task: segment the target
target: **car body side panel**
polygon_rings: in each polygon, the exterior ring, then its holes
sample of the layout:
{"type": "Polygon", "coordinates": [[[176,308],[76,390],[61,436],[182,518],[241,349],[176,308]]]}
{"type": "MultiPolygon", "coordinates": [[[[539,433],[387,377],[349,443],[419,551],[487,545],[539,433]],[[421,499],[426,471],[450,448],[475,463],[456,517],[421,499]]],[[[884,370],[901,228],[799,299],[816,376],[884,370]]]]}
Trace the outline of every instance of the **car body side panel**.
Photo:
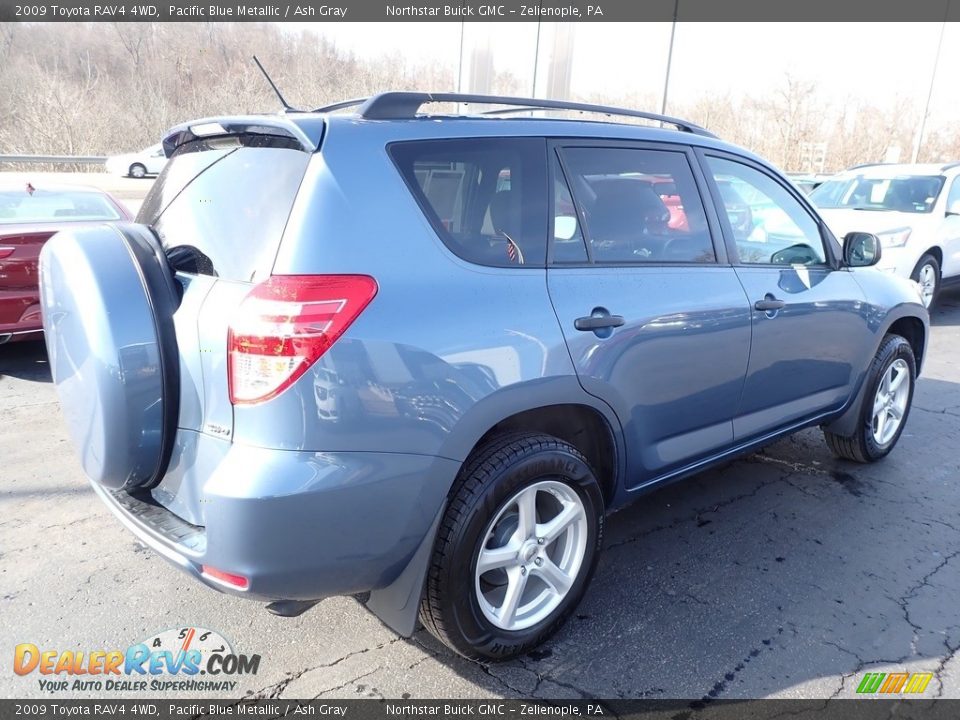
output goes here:
{"type": "Polygon", "coordinates": [[[462,460],[487,429],[482,423],[501,420],[488,411],[474,415],[470,411],[489,396],[504,398],[515,389],[516,400],[501,402],[504,412],[529,409],[520,402],[531,384],[548,383],[557,378],[576,379],[547,291],[544,268],[487,268],[464,262],[444,246],[388,156],[385,143],[376,142],[376,128],[363,128],[375,137],[353,143],[350,126],[331,124],[321,153],[312,159],[291,214],[273,271],[277,274],[365,274],[374,277],[379,287],[376,297],[336,344],[293,387],[266,403],[234,408],[234,442],[244,444],[295,450],[408,452],[462,460]]]}
{"type": "Polygon", "coordinates": [[[549,282],[552,297],[583,389],[612,406],[624,427],[628,464],[624,481],[628,488],[639,486],[667,472],[723,449],[733,441],[731,419],[740,397],[750,349],[750,317],[744,292],[732,267],[727,266],[639,267],[551,268],[549,282]],[[607,337],[574,329],[576,317],[588,316],[599,307],[624,318],[625,324],[607,337]]]}
{"type": "Polygon", "coordinates": [[[943,255],[943,261],[941,270],[944,278],[956,279],[960,274],[960,215],[945,215],[940,228],[941,247],[943,255]]]}
{"type": "Polygon", "coordinates": [[[752,304],[768,295],[786,301],[785,308],[771,313],[753,310],[753,341],[749,368],[742,398],[734,424],[735,438],[739,441],[768,432],[801,419],[840,408],[855,391],[859,372],[869,365],[869,357],[875,346],[870,328],[872,308],[866,303],[861,289],[849,271],[820,267],[794,266],[750,266],[737,269],[752,304]]]}

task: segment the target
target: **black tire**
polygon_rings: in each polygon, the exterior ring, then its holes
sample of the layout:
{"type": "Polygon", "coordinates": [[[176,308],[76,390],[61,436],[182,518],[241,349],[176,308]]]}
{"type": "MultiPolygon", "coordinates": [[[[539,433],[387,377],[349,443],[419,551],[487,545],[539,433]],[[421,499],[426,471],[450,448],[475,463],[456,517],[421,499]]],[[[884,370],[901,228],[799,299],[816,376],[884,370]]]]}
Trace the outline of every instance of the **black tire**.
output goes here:
{"type": "Polygon", "coordinates": [[[130,177],[140,179],[145,177],[147,173],[146,168],[143,164],[139,163],[133,163],[128,170],[128,174],[130,177]]]}
{"type": "Polygon", "coordinates": [[[833,453],[841,458],[861,463],[875,462],[886,456],[896,444],[908,420],[916,381],[916,362],[912,347],[906,339],[898,335],[887,335],[882,342],[868,372],[865,389],[858,412],[857,430],[850,436],[841,436],[824,429],[824,436],[827,444],[833,453]],[[906,407],[898,428],[893,437],[881,446],[874,438],[873,407],[879,384],[887,370],[898,359],[904,360],[909,370],[909,388],[906,407]]]}
{"type": "Polygon", "coordinates": [[[928,266],[932,268],[934,281],[932,294],[928,303],[924,303],[927,308],[932,308],[938,297],[941,285],[941,269],[938,261],[934,255],[928,253],[923,255],[920,259],[911,275],[911,279],[923,285],[920,278],[924,268],[928,266]]]}
{"type": "Polygon", "coordinates": [[[431,633],[457,653],[474,660],[505,660],[527,652],[545,641],[561,627],[579,602],[592,576],[601,544],[604,515],[603,497],[594,472],[583,455],[571,445],[549,435],[525,433],[510,435],[495,439],[478,450],[466,461],[451,492],[448,508],[439,529],[429,568],[420,610],[420,620],[431,633]],[[475,571],[478,554],[489,526],[506,502],[524,488],[545,479],[559,480],[574,490],[583,504],[587,521],[586,550],[575,580],[559,605],[540,622],[525,629],[510,631],[496,627],[484,614],[477,599],[475,571]]]}

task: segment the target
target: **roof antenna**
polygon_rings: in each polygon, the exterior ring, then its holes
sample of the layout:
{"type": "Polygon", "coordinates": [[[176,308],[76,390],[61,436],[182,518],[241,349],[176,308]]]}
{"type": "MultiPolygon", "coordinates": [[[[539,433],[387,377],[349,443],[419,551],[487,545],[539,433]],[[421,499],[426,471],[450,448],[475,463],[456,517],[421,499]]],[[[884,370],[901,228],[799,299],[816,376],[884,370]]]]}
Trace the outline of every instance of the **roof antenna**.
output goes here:
{"type": "Polygon", "coordinates": [[[268,82],[279,100],[284,109],[284,112],[304,112],[289,105],[257,57],[254,54],[253,59],[257,66],[268,82]]]}

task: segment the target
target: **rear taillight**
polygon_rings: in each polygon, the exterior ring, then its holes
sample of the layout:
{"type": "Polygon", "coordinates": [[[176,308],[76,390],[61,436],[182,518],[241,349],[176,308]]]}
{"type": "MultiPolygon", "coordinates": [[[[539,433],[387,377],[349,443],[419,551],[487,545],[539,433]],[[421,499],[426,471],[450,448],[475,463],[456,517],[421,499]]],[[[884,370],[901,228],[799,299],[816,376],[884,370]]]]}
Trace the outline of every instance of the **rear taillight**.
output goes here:
{"type": "Polygon", "coordinates": [[[231,402],[236,405],[260,402],[276,396],[292,384],[333,345],[376,295],[378,287],[373,277],[361,275],[291,276],[278,275],[253,288],[240,305],[228,331],[228,381],[231,402]]]}

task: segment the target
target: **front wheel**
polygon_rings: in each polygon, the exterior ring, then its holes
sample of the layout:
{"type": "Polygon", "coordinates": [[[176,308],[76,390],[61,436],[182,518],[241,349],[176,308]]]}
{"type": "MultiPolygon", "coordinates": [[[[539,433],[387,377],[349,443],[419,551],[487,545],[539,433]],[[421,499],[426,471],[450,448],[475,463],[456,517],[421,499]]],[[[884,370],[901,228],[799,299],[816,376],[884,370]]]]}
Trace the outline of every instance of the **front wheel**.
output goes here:
{"type": "Polygon", "coordinates": [[[941,278],[940,265],[934,255],[926,254],[921,257],[910,278],[919,284],[924,307],[931,308],[935,301],[939,291],[941,278]]]}
{"type": "Polygon", "coordinates": [[[454,488],[445,517],[439,529],[420,612],[421,620],[428,630],[455,651],[468,658],[505,660],[538,646],[559,629],[580,600],[592,574],[602,538],[604,504],[596,476],[584,457],[576,448],[556,438],[539,434],[516,434],[488,443],[466,462],[454,488]]]}
{"type": "Polygon", "coordinates": [[[896,444],[906,423],[912,402],[916,373],[916,360],[910,343],[899,335],[889,335],[884,338],[871,366],[866,379],[866,387],[861,403],[860,414],[857,430],[851,436],[841,436],[824,429],[824,436],[829,447],[838,457],[863,463],[874,462],[886,456],[896,444]]]}
{"type": "Polygon", "coordinates": [[[146,170],[145,166],[139,163],[135,163],[130,166],[128,172],[129,176],[135,178],[140,179],[146,177],[146,170]]]}

